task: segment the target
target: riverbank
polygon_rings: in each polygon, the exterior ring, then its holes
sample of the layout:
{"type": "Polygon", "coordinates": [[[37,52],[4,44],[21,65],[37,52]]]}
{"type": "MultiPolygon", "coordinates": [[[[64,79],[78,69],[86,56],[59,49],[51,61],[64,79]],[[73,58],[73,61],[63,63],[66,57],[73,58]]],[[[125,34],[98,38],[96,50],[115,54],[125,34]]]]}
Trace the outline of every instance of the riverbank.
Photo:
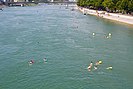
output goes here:
{"type": "Polygon", "coordinates": [[[109,13],[105,11],[99,11],[85,8],[81,7],[78,7],[78,11],[79,10],[84,14],[94,15],[99,17],[107,19],[121,22],[126,23],[132,25],[133,25],[133,16],[122,15],[120,14],[113,13],[109,13]]]}

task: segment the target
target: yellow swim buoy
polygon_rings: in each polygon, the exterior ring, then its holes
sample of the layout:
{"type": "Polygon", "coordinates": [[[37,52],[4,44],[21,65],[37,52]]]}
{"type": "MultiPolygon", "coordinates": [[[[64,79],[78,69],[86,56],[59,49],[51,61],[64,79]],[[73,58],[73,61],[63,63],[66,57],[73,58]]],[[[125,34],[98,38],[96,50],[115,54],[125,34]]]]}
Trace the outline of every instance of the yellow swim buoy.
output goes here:
{"type": "Polygon", "coordinates": [[[102,61],[99,61],[99,64],[102,64],[102,61]]]}

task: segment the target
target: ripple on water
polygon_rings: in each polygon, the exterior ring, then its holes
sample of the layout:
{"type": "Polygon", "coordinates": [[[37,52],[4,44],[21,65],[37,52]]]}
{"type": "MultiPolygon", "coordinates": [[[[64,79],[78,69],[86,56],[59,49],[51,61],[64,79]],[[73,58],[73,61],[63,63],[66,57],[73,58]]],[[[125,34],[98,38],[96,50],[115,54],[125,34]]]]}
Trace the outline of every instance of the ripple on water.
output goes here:
{"type": "Polygon", "coordinates": [[[25,7],[19,7],[15,8],[10,7],[1,12],[0,20],[4,20],[0,24],[0,64],[1,62],[0,68],[1,72],[0,77],[1,80],[0,83],[3,89],[132,89],[133,85],[133,81],[132,74],[133,76],[132,67],[133,63],[132,60],[133,46],[132,48],[133,40],[133,30],[120,25],[116,25],[106,21],[102,21],[102,19],[97,19],[96,17],[87,15],[87,16],[82,15],[80,12],[76,11],[71,12],[69,8],[66,10],[64,5],[59,9],[60,5],[41,5],[43,6],[25,7]],[[92,70],[90,73],[86,68],[90,61],[96,61],[100,59],[104,62],[97,70],[92,70]],[[31,58],[35,59],[35,63],[29,67],[28,62],[31,58]],[[105,39],[106,33],[112,33],[112,39],[105,39]],[[114,66],[112,71],[106,70],[106,67],[110,65],[114,66]],[[44,56],[48,59],[48,63],[44,63],[43,60],[44,56]],[[92,32],[96,32],[95,36],[93,36],[92,32]]]}
{"type": "Polygon", "coordinates": [[[15,45],[1,45],[0,48],[1,52],[0,50],[0,55],[5,55],[16,52],[17,50],[18,52],[19,47],[18,47],[15,45]]]}

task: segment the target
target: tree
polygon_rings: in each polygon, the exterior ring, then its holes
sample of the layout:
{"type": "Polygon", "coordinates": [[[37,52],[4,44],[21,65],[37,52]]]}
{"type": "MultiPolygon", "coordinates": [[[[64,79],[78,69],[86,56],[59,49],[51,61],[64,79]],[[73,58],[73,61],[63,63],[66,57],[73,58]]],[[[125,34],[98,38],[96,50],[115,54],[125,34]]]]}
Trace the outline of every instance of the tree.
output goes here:
{"type": "Polygon", "coordinates": [[[113,10],[115,5],[114,4],[112,0],[104,0],[104,2],[102,3],[105,8],[110,8],[108,9],[113,10]]]}
{"type": "Polygon", "coordinates": [[[124,10],[128,10],[128,6],[129,0],[122,0],[120,5],[123,11],[124,10]]]}
{"type": "Polygon", "coordinates": [[[98,9],[96,10],[101,9],[105,9],[106,7],[106,10],[110,11],[114,11],[127,12],[131,12],[129,13],[133,12],[133,0],[78,0],[77,5],[85,7],[90,7],[92,9],[98,9]]]}
{"type": "Polygon", "coordinates": [[[116,4],[116,9],[118,10],[122,10],[121,1],[118,1],[116,4]]]}
{"type": "Polygon", "coordinates": [[[85,6],[86,0],[78,0],[77,5],[81,6],[85,6]]]}
{"type": "Polygon", "coordinates": [[[95,0],[94,5],[96,8],[97,9],[104,7],[102,5],[103,0],[95,0]]]}
{"type": "Polygon", "coordinates": [[[133,12],[133,0],[132,0],[128,2],[128,10],[132,12],[133,12]]]}
{"type": "Polygon", "coordinates": [[[113,0],[112,1],[115,5],[118,1],[122,1],[120,0],[113,0]]]}

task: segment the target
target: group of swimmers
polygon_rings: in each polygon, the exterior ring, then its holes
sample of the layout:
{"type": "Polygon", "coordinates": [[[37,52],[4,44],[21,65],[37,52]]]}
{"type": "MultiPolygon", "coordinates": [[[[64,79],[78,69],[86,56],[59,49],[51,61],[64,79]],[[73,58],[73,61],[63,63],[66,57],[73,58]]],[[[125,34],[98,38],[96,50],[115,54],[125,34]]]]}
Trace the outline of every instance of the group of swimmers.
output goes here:
{"type": "MultiPolygon", "coordinates": [[[[97,61],[94,65],[94,70],[96,70],[98,66],[98,65],[102,64],[102,61],[97,61]]],[[[91,70],[93,66],[93,63],[92,60],[88,67],[88,71],[92,71],[91,70]]]]}
{"type": "MultiPolygon", "coordinates": [[[[109,34],[104,37],[106,38],[111,38],[112,34],[111,33],[107,33],[109,34]]],[[[93,32],[93,34],[92,32],[93,37],[97,34],[93,32]]]]}
{"type": "MultiPolygon", "coordinates": [[[[28,62],[30,66],[31,65],[35,63],[35,62],[33,59],[28,62]]],[[[45,64],[47,61],[47,59],[45,58],[43,60],[45,64]]]]}
{"type": "MultiPolygon", "coordinates": [[[[101,63],[102,65],[102,61],[100,60],[98,61],[94,64],[94,68],[93,65],[93,64],[92,60],[88,67],[88,69],[87,67],[88,71],[91,71],[93,67],[95,71],[101,63]]],[[[105,69],[111,70],[114,68],[111,66],[110,66],[105,69]]]]}

